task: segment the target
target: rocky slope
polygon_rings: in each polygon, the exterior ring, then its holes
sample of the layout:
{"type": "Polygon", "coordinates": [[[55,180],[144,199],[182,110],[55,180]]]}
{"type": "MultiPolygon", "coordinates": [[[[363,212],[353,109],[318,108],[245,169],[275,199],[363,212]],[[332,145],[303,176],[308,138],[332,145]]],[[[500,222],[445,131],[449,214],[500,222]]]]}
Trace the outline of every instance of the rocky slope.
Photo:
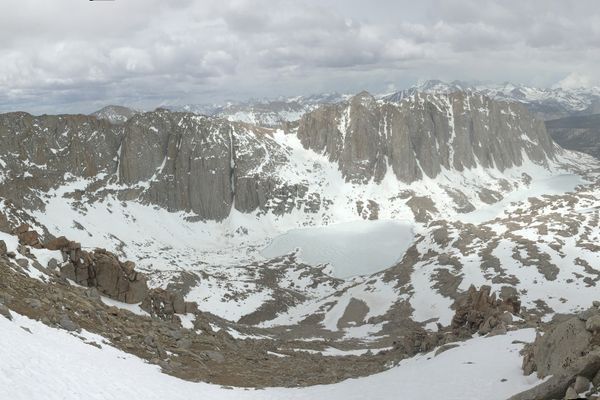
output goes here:
{"type": "Polygon", "coordinates": [[[594,301],[591,307],[575,315],[561,315],[543,326],[543,335],[538,335],[533,343],[527,345],[524,350],[523,369],[526,376],[536,373],[539,378],[547,378],[543,383],[529,390],[511,397],[510,400],[547,399],[577,399],[582,398],[595,400],[600,397],[600,301],[594,301]]]}
{"type": "Polygon", "coordinates": [[[600,114],[593,115],[568,117],[555,120],[546,121],[546,127],[553,139],[555,141],[564,148],[584,152],[596,157],[600,159],[600,114]]]}

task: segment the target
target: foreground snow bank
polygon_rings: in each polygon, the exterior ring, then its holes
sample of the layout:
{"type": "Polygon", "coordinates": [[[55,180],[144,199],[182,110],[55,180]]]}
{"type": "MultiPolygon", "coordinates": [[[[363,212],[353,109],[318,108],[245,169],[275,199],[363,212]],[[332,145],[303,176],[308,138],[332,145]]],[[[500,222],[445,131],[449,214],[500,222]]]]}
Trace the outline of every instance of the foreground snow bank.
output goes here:
{"type": "MultiPolygon", "coordinates": [[[[416,399],[437,398],[442,395],[444,399],[504,399],[539,383],[534,377],[523,377],[520,369],[521,359],[519,352],[521,345],[512,343],[516,340],[531,341],[534,337],[534,330],[523,330],[496,337],[472,339],[435,357],[432,353],[403,361],[400,365],[385,372],[368,377],[348,380],[337,384],[296,389],[274,388],[263,390],[226,389],[215,385],[187,382],[161,373],[158,367],[147,364],[135,357],[103,344],[101,349],[84,343],[79,339],[63,331],[57,330],[13,313],[14,321],[0,317],[0,399],[29,400],[43,398],[49,400],[82,399],[96,400],[117,399],[156,399],[185,400],[200,398],[208,400],[235,399],[344,399],[416,399]]],[[[101,338],[87,333],[88,340],[101,343],[101,338]]]]}

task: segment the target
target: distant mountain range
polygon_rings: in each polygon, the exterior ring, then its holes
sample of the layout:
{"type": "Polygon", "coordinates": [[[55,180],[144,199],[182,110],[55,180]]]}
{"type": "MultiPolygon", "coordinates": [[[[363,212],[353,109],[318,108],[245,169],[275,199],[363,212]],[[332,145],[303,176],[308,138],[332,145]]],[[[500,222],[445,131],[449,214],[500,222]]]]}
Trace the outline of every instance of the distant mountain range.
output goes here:
{"type": "MultiPolygon", "coordinates": [[[[600,87],[571,89],[555,88],[545,89],[509,83],[499,84],[489,84],[454,81],[449,83],[438,80],[429,80],[412,87],[391,93],[374,95],[374,99],[380,104],[412,101],[417,94],[446,95],[460,92],[483,96],[499,102],[512,102],[522,104],[538,119],[548,122],[547,127],[554,140],[567,149],[580,151],[600,157],[600,129],[597,124],[599,118],[589,117],[600,113],[600,87]]],[[[195,104],[163,106],[170,111],[186,112],[220,118],[235,122],[241,122],[261,127],[272,128],[284,127],[295,128],[302,116],[324,105],[339,104],[350,99],[353,95],[334,93],[326,93],[317,95],[270,99],[261,99],[221,104],[195,104]]],[[[115,124],[121,124],[140,112],[126,107],[118,106],[107,106],[91,115],[115,124]]]]}
{"type": "Polygon", "coordinates": [[[481,94],[495,100],[518,102],[524,104],[534,115],[543,120],[555,119],[575,115],[588,115],[600,112],[600,87],[588,88],[566,89],[560,88],[539,88],[523,85],[518,85],[510,83],[495,84],[472,83],[461,81],[455,81],[448,83],[437,80],[430,80],[420,84],[382,97],[389,101],[399,101],[413,95],[417,92],[432,93],[450,93],[458,91],[468,91],[481,94]]]}
{"type": "MultiPolygon", "coordinates": [[[[449,83],[438,80],[430,80],[396,92],[374,95],[380,101],[399,102],[412,96],[416,93],[445,94],[461,91],[471,92],[483,95],[495,100],[523,103],[538,119],[549,120],[578,115],[588,115],[600,113],[600,87],[590,88],[566,89],[560,88],[539,88],[509,83],[497,84],[490,84],[455,81],[449,83]]],[[[259,99],[244,101],[230,101],[223,104],[198,104],[168,105],[162,107],[174,111],[192,112],[196,114],[219,117],[238,122],[242,122],[265,127],[278,127],[285,123],[298,121],[302,115],[317,108],[321,105],[339,103],[353,97],[349,94],[324,93],[314,95],[272,99],[259,99]]],[[[137,112],[121,106],[108,106],[94,113],[97,117],[121,124],[137,112]]]]}

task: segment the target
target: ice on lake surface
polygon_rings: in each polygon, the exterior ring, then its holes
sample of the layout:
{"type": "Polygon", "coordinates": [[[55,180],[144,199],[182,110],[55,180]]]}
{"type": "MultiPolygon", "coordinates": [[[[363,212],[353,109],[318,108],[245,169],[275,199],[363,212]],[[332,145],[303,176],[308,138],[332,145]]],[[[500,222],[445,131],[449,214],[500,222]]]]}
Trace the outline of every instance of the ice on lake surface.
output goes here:
{"type": "Polygon", "coordinates": [[[377,221],[366,221],[362,220],[324,226],[291,230],[277,237],[262,251],[262,255],[267,258],[272,258],[292,253],[299,249],[298,258],[309,265],[330,264],[332,271],[331,275],[337,278],[344,279],[359,275],[369,275],[387,269],[399,261],[413,241],[414,237],[412,222],[404,221],[381,220],[377,221]]]}

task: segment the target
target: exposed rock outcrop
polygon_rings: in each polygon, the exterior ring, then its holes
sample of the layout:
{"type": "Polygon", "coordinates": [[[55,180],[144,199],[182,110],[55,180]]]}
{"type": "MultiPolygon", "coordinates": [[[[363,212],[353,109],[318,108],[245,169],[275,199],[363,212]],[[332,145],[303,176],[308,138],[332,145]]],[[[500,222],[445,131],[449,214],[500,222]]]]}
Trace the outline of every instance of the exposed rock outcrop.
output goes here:
{"type": "Polygon", "coordinates": [[[569,318],[553,322],[543,335],[538,335],[533,343],[525,347],[523,351],[523,370],[526,375],[536,372],[539,378],[551,377],[543,383],[530,390],[515,396],[510,400],[554,399],[559,398],[570,399],[584,397],[586,393],[600,393],[600,332],[596,328],[596,323],[600,317],[600,310],[595,306],[587,310],[569,318]]]}
{"type": "Polygon", "coordinates": [[[488,286],[483,286],[478,290],[472,285],[465,295],[455,303],[455,314],[451,323],[451,328],[455,334],[462,334],[471,335],[477,332],[481,334],[490,334],[505,333],[507,324],[511,322],[512,316],[520,313],[520,301],[515,297],[510,297],[506,299],[497,299],[495,293],[491,293],[491,288],[488,286]]]}
{"type": "MultiPolygon", "coordinates": [[[[589,391],[579,387],[580,393],[575,388],[575,383],[584,379],[588,381],[593,380],[598,376],[600,369],[600,353],[596,352],[587,355],[578,359],[566,369],[552,376],[541,384],[531,389],[513,396],[508,400],[546,400],[587,398],[583,395],[589,391]]],[[[595,384],[592,390],[588,390],[592,393],[600,391],[600,384],[595,384]]]]}
{"type": "Polygon", "coordinates": [[[533,118],[522,105],[493,101],[483,96],[462,92],[455,92],[448,94],[417,94],[397,104],[376,101],[369,93],[362,92],[345,103],[324,106],[303,116],[299,124],[298,135],[305,147],[327,154],[330,160],[337,162],[345,178],[353,182],[382,181],[389,167],[399,180],[409,183],[425,177],[435,178],[443,169],[460,171],[477,166],[497,168],[501,170],[523,164],[523,153],[532,160],[545,165],[548,158],[553,158],[555,148],[542,122],[533,118]]]}
{"type": "Polygon", "coordinates": [[[198,311],[197,303],[193,302],[185,302],[183,297],[181,294],[158,288],[149,290],[141,304],[141,308],[146,311],[152,316],[168,321],[172,320],[175,314],[179,314],[194,313],[198,311]]]}
{"type": "Polygon", "coordinates": [[[28,224],[22,224],[14,230],[14,234],[18,237],[20,244],[30,246],[36,248],[42,248],[41,239],[39,233],[31,228],[28,224]]]}
{"type": "Polygon", "coordinates": [[[34,116],[26,113],[19,112],[15,113],[0,114],[0,140],[2,147],[0,153],[5,184],[0,187],[0,196],[11,201],[17,206],[41,206],[29,190],[33,188],[45,190],[63,181],[65,176],[88,177],[95,176],[100,173],[114,173],[118,162],[117,155],[123,132],[122,128],[91,116],[75,115],[52,115],[34,116]]]}
{"type": "Polygon", "coordinates": [[[594,307],[560,323],[556,323],[542,335],[538,335],[534,343],[526,348],[524,357],[523,368],[527,375],[537,370],[538,377],[542,378],[547,376],[561,373],[579,360],[583,356],[593,351],[595,347],[600,345],[600,333],[595,324],[600,316],[600,310],[594,307]]]}
{"type": "MultiPolygon", "coordinates": [[[[128,303],[139,303],[144,299],[148,291],[146,277],[142,274],[135,271],[135,264],[130,261],[120,262],[117,256],[112,253],[102,249],[97,249],[92,252],[83,251],[77,242],[69,241],[66,246],[60,248],[67,263],[60,268],[62,276],[76,282],[80,285],[97,288],[99,292],[111,298],[128,303]]],[[[61,237],[55,241],[51,242],[51,246],[56,247],[58,242],[64,242],[61,237]]]]}

